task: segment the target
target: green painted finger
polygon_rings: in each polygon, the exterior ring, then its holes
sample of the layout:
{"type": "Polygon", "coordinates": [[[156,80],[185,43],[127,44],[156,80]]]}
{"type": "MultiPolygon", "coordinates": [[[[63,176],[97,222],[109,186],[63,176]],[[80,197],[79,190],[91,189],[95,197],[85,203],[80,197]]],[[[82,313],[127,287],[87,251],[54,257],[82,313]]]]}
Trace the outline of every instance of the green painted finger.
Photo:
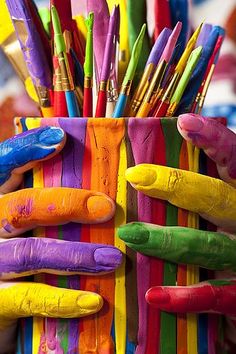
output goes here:
{"type": "Polygon", "coordinates": [[[121,239],[126,242],[127,246],[143,254],[160,258],[174,263],[191,264],[197,265],[208,269],[219,270],[231,270],[236,271],[236,239],[230,237],[224,234],[181,227],[165,227],[144,223],[134,222],[120,227],[118,230],[118,234],[121,239]]]}

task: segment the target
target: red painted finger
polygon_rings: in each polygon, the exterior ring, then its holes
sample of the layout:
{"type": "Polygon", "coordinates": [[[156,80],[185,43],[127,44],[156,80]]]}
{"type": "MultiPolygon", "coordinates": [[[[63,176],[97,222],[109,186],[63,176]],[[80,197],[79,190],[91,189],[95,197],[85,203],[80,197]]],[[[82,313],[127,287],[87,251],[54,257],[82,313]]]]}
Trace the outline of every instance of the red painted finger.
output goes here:
{"type": "Polygon", "coordinates": [[[164,286],[154,287],[148,290],[146,294],[146,301],[152,306],[168,312],[185,313],[190,313],[213,312],[228,315],[236,315],[236,282],[227,280],[211,280],[213,281],[204,282],[190,286],[164,286]]]}

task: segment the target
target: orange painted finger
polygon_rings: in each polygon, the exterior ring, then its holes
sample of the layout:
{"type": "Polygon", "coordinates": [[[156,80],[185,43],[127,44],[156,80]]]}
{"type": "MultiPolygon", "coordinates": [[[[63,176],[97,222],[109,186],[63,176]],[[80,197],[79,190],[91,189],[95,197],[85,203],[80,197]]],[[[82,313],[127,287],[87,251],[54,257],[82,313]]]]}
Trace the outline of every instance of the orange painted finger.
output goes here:
{"type": "Polygon", "coordinates": [[[102,193],[80,189],[64,188],[33,188],[25,189],[5,195],[0,198],[0,220],[1,224],[0,233],[0,237],[13,237],[37,226],[56,225],[65,224],[69,222],[88,223],[101,223],[111,219],[115,211],[115,205],[111,198],[102,193]]]}

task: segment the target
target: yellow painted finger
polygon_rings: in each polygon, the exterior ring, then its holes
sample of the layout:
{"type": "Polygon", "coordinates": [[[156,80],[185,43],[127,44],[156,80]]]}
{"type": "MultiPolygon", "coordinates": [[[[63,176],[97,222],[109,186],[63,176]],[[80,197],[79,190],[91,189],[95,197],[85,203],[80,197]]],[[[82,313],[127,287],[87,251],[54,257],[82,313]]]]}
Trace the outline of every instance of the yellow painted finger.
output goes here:
{"type": "Polygon", "coordinates": [[[126,178],[133,186],[137,190],[151,197],[163,199],[168,201],[176,206],[199,214],[219,226],[225,227],[230,230],[236,230],[236,190],[231,186],[220,180],[192,172],[157,165],[145,164],[141,164],[131,168],[126,171],[126,178]]]}
{"type": "Polygon", "coordinates": [[[84,291],[58,288],[43,284],[26,282],[24,283],[3,283],[4,285],[0,284],[0,331],[12,326],[18,318],[34,316],[40,317],[73,318],[83,317],[97,312],[101,309],[103,302],[102,297],[95,293],[84,291]]]}
{"type": "Polygon", "coordinates": [[[102,193],[87,190],[70,188],[29,188],[4,195],[0,199],[0,220],[1,224],[0,233],[0,237],[12,237],[37,226],[56,225],[64,224],[69,222],[90,223],[96,223],[105,222],[113,217],[115,210],[115,205],[111,198],[102,193]]]}

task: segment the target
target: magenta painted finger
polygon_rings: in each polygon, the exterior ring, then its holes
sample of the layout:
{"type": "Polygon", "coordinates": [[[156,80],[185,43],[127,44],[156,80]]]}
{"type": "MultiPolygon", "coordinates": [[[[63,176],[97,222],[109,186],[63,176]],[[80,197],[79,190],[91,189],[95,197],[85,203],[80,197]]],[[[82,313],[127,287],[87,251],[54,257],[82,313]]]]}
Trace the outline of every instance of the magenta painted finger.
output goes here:
{"type": "Polygon", "coordinates": [[[205,153],[217,164],[219,173],[220,173],[222,179],[229,181],[236,178],[236,134],[219,122],[214,119],[207,118],[194,114],[184,114],[179,116],[178,121],[178,129],[180,133],[186,140],[191,142],[198,147],[204,149],[205,153]]]}
{"type": "Polygon", "coordinates": [[[113,246],[98,244],[75,242],[38,238],[30,238],[20,239],[21,238],[0,242],[0,252],[1,256],[0,263],[0,279],[10,279],[22,276],[43,272],[59,274],[71,274],[69,273],[83,274],[87,273],[92,275],[95,274],[114,271],[122,262],[122,252],[113,246]]]}
{"type": "Polygon", "coordinates": [[[163,311],[181,313],[190,313],[213,312],[228,315],[236,315],[236,282],[229,280],[209,280],[209,281],[189,286],[160,286],[154,287],[148,290],[145,297],[147,302],[152,306],[163,311]]]}

